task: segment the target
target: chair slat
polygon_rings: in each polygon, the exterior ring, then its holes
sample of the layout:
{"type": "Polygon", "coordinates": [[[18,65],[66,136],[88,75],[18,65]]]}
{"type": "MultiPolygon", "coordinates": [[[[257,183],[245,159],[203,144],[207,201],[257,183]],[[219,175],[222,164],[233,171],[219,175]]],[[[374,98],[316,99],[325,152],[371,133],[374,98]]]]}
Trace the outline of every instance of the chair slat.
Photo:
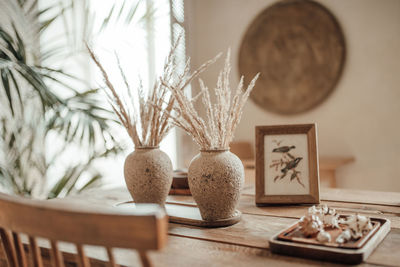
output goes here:
{"type": "Polygon", "coordinates": [[[146,252],[144,251],[138,251],[143,267],[151,267],[152,265],[148,256],[146,252]]]}
{"type": "Polygon", "coordinates": [[[13,244],[10,232],[5,230],[2,228],[0,228],[0,235],[4,249],[8,263],[9,266],[12,267],[18,267],[17,255],[14,244],[13,244]]]}
{"type": "Polygon", "coordinates": [[[0,193],[0,228],[1,240],[10,267],[25,267],[30,266],[43,267],[44,260],[37,242],[39,237],[49,240],[51,244],[50,253],[51,265],[58,267],[64,267],[63,255],[58,247],[58,241],[76,244],[77,248],[77,257],[79,265],[83,267],[90,267],[90,262],[83,251],[83,244],[87,245],[102,246],[106,248],[111,266],[118,266],[111,249],[115,247],[140,250],[140,258],[144,266],[150,266],[150,261],[144,251],[161,249],[166,244],[168,229],[168,217],[160,206],[153,204],[137,204],[134,209],[119,207],[103,207],[80,205],[58,201],[50,201],[32,200],[0,193]],[[29,241],[29,256],[26,249],[21,241],[21,233],[27,234],[29,241]]]}
{"type": "Polygon", "coordinates": [[[18,233],[13,232],[12,234],[14,241],[16,252],[18,262],[20,267],[27,267],[27,259],[25,251],[22,243],[18,233]]]}
{"type": "Polygon", "coordinates": [[[118,266],[115,261],[114,254],[113,256],[112,248],[108,247],[106,247],[107,252],[109,261],[111,267],[116,267],[118,266]]]}
{"type": "Polygon", "coordinates": [[[29,242],[32,255],[33,262],[33,266],[36,267],[43,267],[43,263],[40,249],[38,245],[37,244],[35,237],[29,236],[29,242]]]}
{"type": "Polygon", "coordinates": [[[80,267],[90,267],[90,263],[88,259],[85,254],[83,247],[81,244],[76,244],[78,255],[78,260],[80,267]]]}
{"type": "Polygon", "coordinates": [[[59,240],[71,243],[99,246],[106,244],[110,247],[115,247],[128,248],[142,250],[154,250],[162,248],[165,244],[167,233],[167,228],[161,225],[167,225],[167,218],[165,213],[159,205],[151,204],[144,204],[136,205],[134,209],[123,207],[108,207],[100,208],[97,206],[85,205],[81,205],[59,201],[52,201],[28,200],[21,198],[0,194],[0,217],[0,227],[7,229],[12,224],[12,231],[20,233],[25,233],[29,236],[35,236],[52,240],[59,240]],[[119,229],[116,231],[109,231],[110,227],[112,229],[119,229]],[[78,224],[80,227],[65,227],[68,226],[74,226],[78,224]],[[96,238],[93,238],[93,233],[96,233],[96,238]],[[51,217],[51,221],[46,219],[51,217]]]}
{"type": "Polygon", "coordinates": [[[51,245],[52,257],[52,262],[53,266],[58,267],[64,267],[64,263],[62,254],[58,247],[58,243],[55,241],[50,241],[51,245]]]}

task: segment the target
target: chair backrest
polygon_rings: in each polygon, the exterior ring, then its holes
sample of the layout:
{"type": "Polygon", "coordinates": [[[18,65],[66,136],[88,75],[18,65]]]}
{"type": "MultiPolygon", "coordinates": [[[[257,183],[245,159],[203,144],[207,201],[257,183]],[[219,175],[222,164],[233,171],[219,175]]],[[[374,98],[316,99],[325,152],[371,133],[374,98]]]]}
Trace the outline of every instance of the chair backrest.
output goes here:
{"type": "Polygon", "coordinates": [[[35,266],[43,266],[40,250],[37,244],[36,237],[44,238],[49,240],[51,245],[52,261],[54,266],[64,266],[62,255],[58,248],[57,241],[73,242],[77,248],[78,261],[82,267],[90,266],[82,245],[93,245],[102,246],[106,248],[111,266],[116,266],[111,247],[137,249],[144,267],[151,265],[146,255],[146,250],[156,250],[162,248],[166,243],[168,227],[168,219],[163,209],[154,204],[138,204],[135,208],[129,209],[125,207],[106,207],[102,208],[91,206],[80,205],[49,201],[34,200],[11,196],[0,193],[0,235],[9,266],[14,267],[23,267],[28,266],[23,244],[19,234],[26,234],[29,238],[30,251],[35,266]]]}

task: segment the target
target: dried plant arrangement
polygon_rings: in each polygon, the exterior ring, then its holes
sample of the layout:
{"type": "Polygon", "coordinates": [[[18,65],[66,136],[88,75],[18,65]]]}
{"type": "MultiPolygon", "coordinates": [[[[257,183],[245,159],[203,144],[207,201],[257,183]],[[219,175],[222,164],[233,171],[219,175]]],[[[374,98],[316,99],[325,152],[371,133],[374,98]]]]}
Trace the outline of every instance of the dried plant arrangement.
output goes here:
{"type": "Polygon", "coordinates": [[[201,79],[199,80],[201,91],[202,102],[206,110],[206,120],[200,117],[193,104],[197,97],[190,99],[184,94],[183,87],[178,84],[172,84],[167,80],[162,80],[162,84],[169,88],[176,101],[175,110],[175,114],[169,113],[172,119],[172,123],[181,128],[189,134],[199,146],[201,150],[211,150],[228,149],[230,143],[233,139],[235,130],[240,121],[242,110],[259,76],[259,72],[251,81],[246,90],[243,90],[243,84],[244,76],[242,76],[234,94],[232,96],[229,79],[231,69],[230,60],[230,48],[226,57],[224,68],[219,74],[215,91],[215,95],[216,99],[214,104],[211,102],[210,91],[201,79]]]}
{"type": "Polygon", "coordinates": [[[141,81],[134,92],[128,82],[124,71],[122,68],[117,55],[115,54],[120,74],[125,84],[128,95],[129,105],[117,91],[110,80],[109,76],[97,57],[87,44],[87,48],[92,59],[100,70],[104,80],[105,84],[108,89],[107,93],[108,99],[113,109],[120,121],[127,131],[135,146],[136,147],[154,147],[158,146],[173,125],[170,122],[170,113],[174,110],[175,99],[166,87],[161,81],[172,85],[177,88],[184,88],[196,77],[210,65],[215,62],[217,58],[208,61],[192,72],[190,70],[190,58],[186,63],[182,74],[177,74],[176,51],[179,42],[181,38],[179,37],[166,59],[161,77],[157,78],[153,87],[146,91],[143,87],[141,81]],[[139,98],[135,102],[135,96],[139,98]]]}

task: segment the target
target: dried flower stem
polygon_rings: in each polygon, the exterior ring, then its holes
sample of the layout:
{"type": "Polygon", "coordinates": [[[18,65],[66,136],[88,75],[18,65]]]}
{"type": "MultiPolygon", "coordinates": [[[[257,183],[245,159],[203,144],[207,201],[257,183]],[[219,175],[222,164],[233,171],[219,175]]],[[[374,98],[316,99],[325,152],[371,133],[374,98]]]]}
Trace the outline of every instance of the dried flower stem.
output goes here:
{"type": "Polygon", "coordinates": [[[176,99],[172,95],[164,84],[167,83],[183,89],[196,77],[210,65],[216,61],[216,58],[205,63],[192,73],[190,73],[190,60],[188,60],[182,74],[177,74],[177,68],[175,52],[181,37],[180,35],[172,48],[166,60],[164,67],[162,76],[155,81],[154,87],[145,94],[141,81],[136,89],[136,93],[139,97],[135,103],[134,95],[119,60],[118,56],[115,55],[120,73],[128,93],[130,103],[128,105],[117,92],[105,70],[93,51],[86,45],[91,57],[101,72],[105,83],[109,90],[105,92],[114,111],[122,124],[126,129],[133,142],[136,147],[158,146],[163,139],[167,134],[172,126],[170,114],[174,112],[176,99]]]}
{"type": "MultiPolygon", "coordinates": [[[[134,95],[123,70],[117,55],[115,55],[120,73],[126,87],[130,101],[129,106],[120,96],[111,82],[107,73],[92,50],[87,45],[87,48],[91,57],[101,72],[106,85],[109,90],[106,94],[113,109],[122,124],[126,129],[133,142],[136,147],[157,146],[167,134],[171,126],[168,117],[162,115],[164,108],[168,110],[169,106],[173,105],[174,99],[168,94],[168,90],[157,79],[153,88],[149,91],[147,95],[144,93],[144,89],[141,81],[136,89],[138,97],[137,102],[135,102],[134,95]],[[153,108],[153,103],[160,105],[161,110],[153,108]],[[166,107],[162,105],[165,101],[169,103],[166,107]]],[[[177,44],[175,44],[167,58],[164,68],[163,78],[169,81],[172,77],[173,73],[176,69],[175,56],[175,51],[177,44]]]]}
{"type": "Polygon", "coordinates": [[[202,97],[202,102],[206,109],[207,122],[204,121],[198,114],[193,104],[193,99],[189,99],[183,92],[183,87],[178,84],[171,84],[167,81],[163,79],[162,84],[169,88],[173,96],[176,100],[176,105],[175,110],[178,115],[173,115],[170,111],[169,114],[174,124],[181,128],[189,134],[199,146],[201,150],[224,149],[229,148],[229,144],[233,139],[235,130],[240,121],[242,110],[259,76],[259,72],[251,81],[246,90],[243,91],[243,75],[241,78],[233,98],[232,97],[229,81],[229,77],[231,69],[230,62],[230,50],[228,50],[224,68],[219,74],[215,92],[216,100],[214,105],[212,103],[209,90],[201,79],[199,79],[202,97]]]}

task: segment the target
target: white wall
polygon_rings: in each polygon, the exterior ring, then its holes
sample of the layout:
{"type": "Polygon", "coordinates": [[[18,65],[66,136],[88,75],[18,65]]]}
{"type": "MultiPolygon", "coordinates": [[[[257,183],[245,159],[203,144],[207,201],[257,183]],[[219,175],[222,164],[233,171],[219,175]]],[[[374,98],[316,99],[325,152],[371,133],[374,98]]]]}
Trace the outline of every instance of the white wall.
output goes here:
{"type": "MultiPolygon", "coordinates": [[[[338,172],[338,187],[391,191],[400,191],[400,0],[352,0],[346,1],[322,0],[318,2],[326,6],[337,18],[343,29],[347,47],[347,55],[344,72],[335,90],[321,105],[306,113],[294,116],[282,116],[265,111],[250,101],[245,108],[241,123],[236,132],[236,140],[246,140],[254,143],[254,126],[259,125],[301,123],[316,122],[318,126],[319,148],[320,155],[345,156],[355,156],[356,162],[342,168],[338,172]]],[[[225,51],[230,46],[232,50],[233,62],[232,85],[238,84],[237,58],[241,40],[248,26],[258,13],[276,1],[266,0],[200,0],[186,0],[186,15],[190,18],[188,28],[189,49],[193,66],[197,66],[220,51],[225,51]]],[[[212,88],[216,81],[217,72],[222,66],[222,60],[203,75],[205,82],[212,88]]]]}

